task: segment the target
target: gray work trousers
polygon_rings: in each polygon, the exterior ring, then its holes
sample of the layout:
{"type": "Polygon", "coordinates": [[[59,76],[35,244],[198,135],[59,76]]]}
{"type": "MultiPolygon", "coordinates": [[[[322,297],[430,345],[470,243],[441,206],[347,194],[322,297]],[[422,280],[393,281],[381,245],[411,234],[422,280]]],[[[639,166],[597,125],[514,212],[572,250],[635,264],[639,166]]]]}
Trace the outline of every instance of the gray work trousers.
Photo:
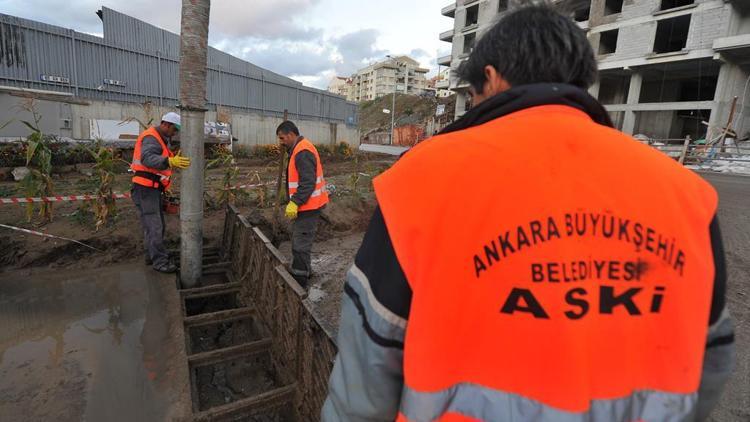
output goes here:
{"type": "Polygon", "coordinates": [[[154,268],[158,268],[165,265],[169,262],[169,258],[167,250],[164,244],[165,226],[162,204],[162,194],[159,189],[149,188],[139,185],[134,184],[132,190],[132,199],[136,206],[141,223],[144,239],[144,247],[146,256],[151,260],[154,268]]]}
{"type": "Polygon", "coordinates": [[[292,244],[292,251],[293,259],[290,273],[305,288],[312,272],[311,261],[311,252],[320,216],[320,210],[304,211],[299,213],[297,218],[293,221],[292,244]]]}

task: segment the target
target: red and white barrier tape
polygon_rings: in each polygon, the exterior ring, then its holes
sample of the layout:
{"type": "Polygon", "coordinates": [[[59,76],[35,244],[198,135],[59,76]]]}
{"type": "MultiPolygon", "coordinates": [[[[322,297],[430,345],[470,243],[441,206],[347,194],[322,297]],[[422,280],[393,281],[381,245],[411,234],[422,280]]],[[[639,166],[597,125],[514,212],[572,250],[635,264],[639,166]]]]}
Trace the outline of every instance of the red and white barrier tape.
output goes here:
{"type": "Polygon", "coordinates": [[[62,240],[75,243],[99,252],[103,252],[101,250],[81,242],[76,240],[58,236],[48,234],[36,231],[21,228],[2,224],[0,224],[0,227],[6,228],[12,230],[34,235],[49,238],[62,240]]]}
{"type": "MultiPolygon", "coordinates": [[[[56,196],[48,197],[38,197],[0,198],[0,204],[14,204],[37,203],[65,202],[74,201],[92,201],[98,199],[98,195],[90,195],[87,194],[83,195],[56,196]]],[[[270,183],[265,183],[263,184],[239,185],[229,188],[229,190],[245,189],[269,185],[270,183]]],[[[127,199],[131,197],[130,193],[123,193],[121,194],[114,194],[111,196],[115,199],[127,199]]]]}
{"type": "MultiPolygon", "coordinates": [[[[74,201],[90,201],[98,199],[98,195],[72,195],[68,196],[39,197],[33,198],[0,198],[0,204],[12,204],[35,203],[61,202],[74,201]]],[[[113,198],[120,199],[130,198],[130,193],[124,193],[122,194],[112,194],[113,198]]]]}

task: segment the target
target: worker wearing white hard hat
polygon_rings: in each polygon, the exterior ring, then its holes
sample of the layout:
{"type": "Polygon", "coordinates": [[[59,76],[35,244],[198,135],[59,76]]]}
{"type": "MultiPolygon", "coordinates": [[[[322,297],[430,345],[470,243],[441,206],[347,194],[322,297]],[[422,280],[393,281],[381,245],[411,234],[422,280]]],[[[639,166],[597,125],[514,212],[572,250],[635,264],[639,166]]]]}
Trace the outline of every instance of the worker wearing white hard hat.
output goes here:
{"type": "Polygon", "coordinates": [[[162,118],[162,123],[171,123],[177,131],[181,130],[181,118],[179,114],[172,112],[167,112],[162,118]]]}
{"type": "Polygon", "coordinates": [[[170,151],[169,145],[172,137],[176,135],[181,129],[181,122],[180,115],[170,111],[163,116],[159,125],[154,127],[150,127],[139,136],[136,142],[131,169],[135,174],[133,178],[132,198],[137,208],[143,229],[145,254],[145,263],[152,266],[157,272],[172,273],[178,269],[171,261],[164,245],[164,235],[165,229],[162,193],[169,189],[173,169],[184,169],[190,166],[190,159],[170,151]]]}

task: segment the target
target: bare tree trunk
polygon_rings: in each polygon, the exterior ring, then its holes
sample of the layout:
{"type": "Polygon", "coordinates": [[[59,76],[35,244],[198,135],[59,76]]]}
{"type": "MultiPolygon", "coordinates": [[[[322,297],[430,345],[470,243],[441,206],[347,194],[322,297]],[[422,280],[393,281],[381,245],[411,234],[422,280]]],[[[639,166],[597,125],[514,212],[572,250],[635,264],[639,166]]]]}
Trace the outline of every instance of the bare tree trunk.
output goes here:
{"type": "Polygon", "coordinates": [[[182,130],[181,141],[183,154],[192,159],[192,165],[182,173],[181,198],[181,263],[180,273],[182,286],[186,288],[195,286],[200,280],[202,273],[202,259],[203,237],[202,229],[204,180],[204,123],[206,107],[207,49],[210,6],[210,0],[182,0],[180,61],[179,74],[182,130]]]}

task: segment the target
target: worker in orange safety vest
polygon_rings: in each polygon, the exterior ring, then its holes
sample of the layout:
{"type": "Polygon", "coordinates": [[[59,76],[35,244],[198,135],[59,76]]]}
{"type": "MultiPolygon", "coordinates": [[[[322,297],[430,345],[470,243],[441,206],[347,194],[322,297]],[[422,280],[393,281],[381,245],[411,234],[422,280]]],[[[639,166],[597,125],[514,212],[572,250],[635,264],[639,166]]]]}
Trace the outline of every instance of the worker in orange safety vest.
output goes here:
{"type": "Polygon", "coordinates": [[[145,130],[137,139],[132,162],[130,168],[134,173],[132,180],[133,184],[131,195],[136,206],[141,223],[144,238],[145,258],[146,265],[150,265],[157,271],[165,273],[174,273],[177,269],[176,265],[170,261],[164,242],[165,226],[162,199],[163,192],[170,187],[173,169],[184,169],[190,167],[190,159],[179,154],[173,154],[169,148],[170,139],[177,134],[181,128],[180,117],[177,113],[171,112],[163,116],[159,125],[145,130]]]}
{"type": "Polygon", "coordinates": [[[300,134],[299,130],[293,122],[285,121],[278,127],[276,132],[280,143],[287,149],[289,156],[287,171],[287,185],[289,201],[285,211],[286,217],[293,221],[292,226],[292,251],[293,259],[289,271],[302,287],[306,288],[312,273],[311,258],[311,251],[322,210],[329,201],[322,165],[319,154],[314,144],[300,134]]]}
{"type": "Polygon", "coordinates": [[[345,283],[337,345],[339,350],[329,382],[329,394],[322,411],[322,421],[541,421],[646,422],[703,420],[708,416],[730,374],[733,358],[733,328],[725,307],[726,268],[717,214],[718,194],[704,179],[661,153],[614,129],[606,109],[586,91],[597,78],[597,62],[584,32],[568,17],[546,6],[530,6],[511,11],[483,36],[458,74],[470,87],[473,108],[443,131],[408,151],[396,164],[373,181],[378,205],[345,283]]]}

